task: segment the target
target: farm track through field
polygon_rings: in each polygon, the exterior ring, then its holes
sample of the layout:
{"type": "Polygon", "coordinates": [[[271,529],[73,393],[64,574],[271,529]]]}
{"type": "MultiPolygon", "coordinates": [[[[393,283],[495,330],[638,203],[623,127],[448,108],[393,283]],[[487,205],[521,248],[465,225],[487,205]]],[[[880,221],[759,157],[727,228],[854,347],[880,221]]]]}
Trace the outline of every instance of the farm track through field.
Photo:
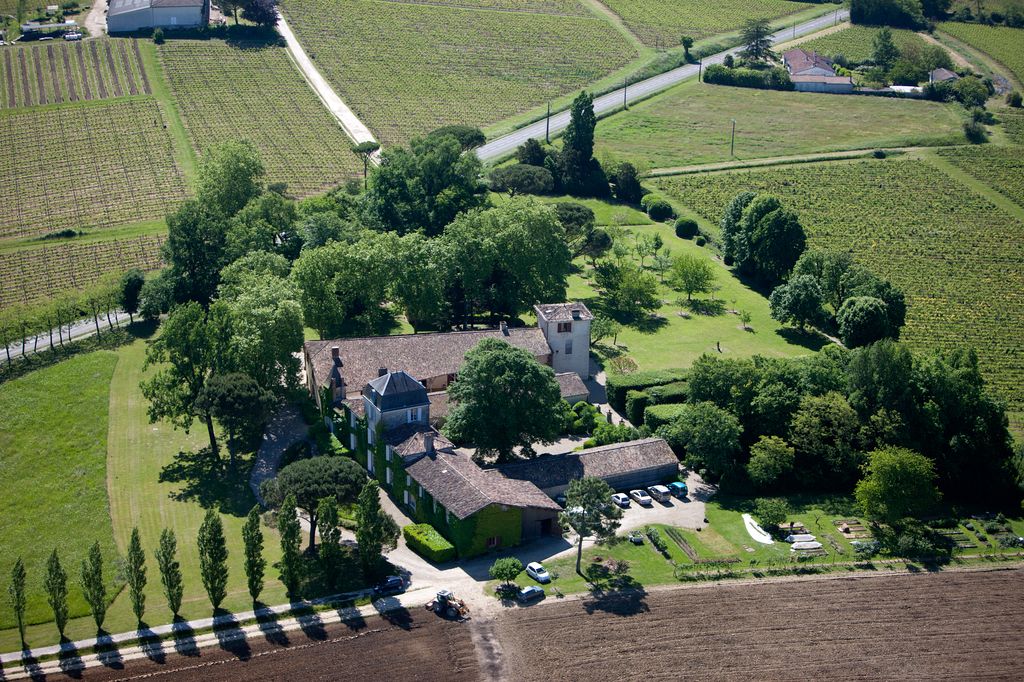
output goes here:
{"type": "Polygon", "coordinates": [[[621,596],[612,595],[511,610],[496,621],[512,680],[634,679],[665,676],[669,671],[686,671],[687,676],[705,679],[769,680],[784,679],[915,679],[1018,678],[1024,637],[1024,570],[983,571],[799,581],[779,581],[742,585],[718,584],[621,596]]]}

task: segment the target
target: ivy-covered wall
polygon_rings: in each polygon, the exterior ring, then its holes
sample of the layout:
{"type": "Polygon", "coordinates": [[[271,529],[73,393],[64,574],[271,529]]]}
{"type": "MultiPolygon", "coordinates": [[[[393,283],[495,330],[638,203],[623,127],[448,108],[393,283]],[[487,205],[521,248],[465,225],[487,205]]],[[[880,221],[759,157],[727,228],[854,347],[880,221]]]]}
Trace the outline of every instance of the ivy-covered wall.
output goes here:
{"type": "Polygon", "coordinates": [[[456,547],[461,557],[474,556],[488,552],[487,539],[496,536],[500,538],[498,548],[517,545],[521,542],[522,527],[521,508],[491,505],[464,520],[453,519],[450,530],[451,534],[450,540],[456,547]]]}

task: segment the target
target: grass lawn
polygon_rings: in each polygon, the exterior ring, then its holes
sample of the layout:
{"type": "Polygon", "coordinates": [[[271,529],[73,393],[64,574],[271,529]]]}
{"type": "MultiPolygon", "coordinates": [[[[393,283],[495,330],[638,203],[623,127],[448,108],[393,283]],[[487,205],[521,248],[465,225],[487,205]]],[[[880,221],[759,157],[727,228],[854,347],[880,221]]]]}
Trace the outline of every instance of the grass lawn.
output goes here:
{"type": "Polygon", "coordinates": [[[812,93],[770,91],[705,84],[691,81],[598,122],[595,143],[598,155],[634,162],[644,168],[663,168],[694,164],[879,147],[926,146],[963,143],[961,106],[934,102],[812,93]],[[730,157],[731,120],[736,119],[735,156],[730,157]]]}
{"type": "MultiPolygon", "coordinates": [[[[644,212],[630,206],[597,199],[590,199],[580,198],[567,196],[540,196],[530,197],[541,203],[552,204],[563,202],[570,202],[583,204],[592,210],[595,215],[595,223],[600,226],[619,225],[647,225],[653,223],[644,212]]],[[[498,206],[509,203],[508,194],[491,192],[490,198],[493,205],[498,206]]]]}
{"type": "MultiPolygon", "coordinates": [[[[42,586],[49,554],[56,547],[68,577],[71,614],[78,615],[89,613],[78,586],[81,561],[94,541],[100,542],[107,568],[108,590],[113,588],[113,565],[117,555],[105,488],[108,414],[108,391],[117,361],[115,352],[101,351],[71,359],[0,385],[0,412],[3,416],[3,427],[0,431],[0,491],[0,583],[3,587],[0,629],[15,626],[6,591],[14,562],[20,555],[26,563],[28,597],[27,622],[43,622],[52,618],[42,586]]],[[[16,629],[0,632],[0,651],[18,649],[16,629]]]]}
{"type": "MultiPolygon", "coordinates": [[[[676,303],[686,296],[664,284],[659,287],[659,294],[665,303],[656,313],[661,317],[633,326],[624,326],[617,339],[617,347],[611,348],[611,339],[604,340],[595,350],[600,354],[625,354],[634,359],[642,370],[688,366],[704,353],[719,354],[718,343],[724,357],[747,357],[757,354],[776,357],[800,355],[819,349],[822,343],[820,337],[802,336],[771,319],[768,301],[759,293],[747,287],[716,259],[717,283],[721,288],[714,294],[721,312],[709,315],[694,313],[687,319],[677,314],[686,308],[676,303]],[[746,310],[753,315],[749,331],[744,331],[738,317],[724,310],[746,310]]],[[[581,259],[577,259],[578,272],[570,277],[568,294],[569,300],[581,300],[599,314],[602,308],[598,295],[592,285],[592,269],[581,259]]],[[[675,236],[672,227],[663,223],[628,228],[631,235],[649,232],[659,233],[671,254],[692,253],[712,259],[711,252],[706,248],[699,247],[691,240],[682,240],[675,236]]],[[[707,300],[707,295],[696,295],[694,300],[707,300]]],[[[631,245],[634,236],[628,235],[624,237],[631,245]]]]}

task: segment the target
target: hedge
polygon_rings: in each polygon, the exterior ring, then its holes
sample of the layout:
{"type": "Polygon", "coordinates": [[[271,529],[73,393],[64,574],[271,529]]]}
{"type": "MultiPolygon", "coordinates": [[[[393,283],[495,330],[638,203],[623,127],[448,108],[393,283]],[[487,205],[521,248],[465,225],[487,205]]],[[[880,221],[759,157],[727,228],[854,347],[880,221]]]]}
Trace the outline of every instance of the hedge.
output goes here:
{"type": "Polygon", "coordinates": [[[651,404],[651,398],[648,392],[633,390],[629,390],[626,394],[626,415],[630,422],[635,426],[639,426],[643,424],[644,414],[645,409],[651,404]]]}
{"type": "Polygon", "coordinates": [[[442,563],[454,560],[457,554],[454,546],[428,523],[407,525],[403,529],[403,535],[409,548],[424,558],[434,563],[442,563]]]}
{"type": "Polygon", "coordinates": [[[633,390],[642,391],[653,386],[658,386],[684,380],[687,376],[687,370],[679,369],[642,371],[629,374],[607,375],[606,386],[609,404],[621,413],[626,411],[626,395],[628,391],[633,390]]]}
{"type": "Polygon", "coordinates": [[[704,71],[704,83],[761,89],[793,90],[794,86],[786,69],[775,67],[765,70],[757,70],[746,68],[728,68],[718,64],[708,66],[704,71]]]}
{"type": "Polygon", "coordinates": [[[665,404],[663,405],[654,405],[650,406],[645,410],[644,419],[647,426],[652,432],[657,430],[660,427],[673,421],[684,413],[688,409],[688,404],[665,404]]]}
{"type": "Polygon", "coordinates": [[[650,398],[650,405],[671,404],[687,402],[689,398],[689,391],[688,382],[684,380],[652,387],[646,391],[650,398]]]}

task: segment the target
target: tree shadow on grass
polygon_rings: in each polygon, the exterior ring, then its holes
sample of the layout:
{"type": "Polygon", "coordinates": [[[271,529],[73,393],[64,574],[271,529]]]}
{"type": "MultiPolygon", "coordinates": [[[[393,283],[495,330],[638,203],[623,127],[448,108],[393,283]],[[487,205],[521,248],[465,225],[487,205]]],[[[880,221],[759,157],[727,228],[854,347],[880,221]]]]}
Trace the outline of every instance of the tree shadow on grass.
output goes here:
{"type": "Polygon", "coordinates": [[[801,346],[815,352],[819,351],[830,342],[819,334],[809,330],[801,330],[797,328],[789,327],[784,327],[775,331],[778,335],[788,342],[795,345],[801,346]]]}
{"type": "Polygon", "coordinates": [[[225,461],[212,455],[209,447],[193,452],[180,451],[171,462],[162,468],[159,475],[159,482],[183,483],[182,487],[169,495],[173,500],[195,502],[205,508],[218,507],[222,513],[240,517],[245,515],[254,503],[252,492],[248,484],[248,472],[250,467],[241,462],[236,462],[236,467],[232,470],[225,461]]]}
{"type": "Polygon", "coordinates": [[[691,312],[697,315],[717,317],[726,314],[726,309],[725,302],[718,299],[691,299],[683,301],[684,306],[691,312]]]}

